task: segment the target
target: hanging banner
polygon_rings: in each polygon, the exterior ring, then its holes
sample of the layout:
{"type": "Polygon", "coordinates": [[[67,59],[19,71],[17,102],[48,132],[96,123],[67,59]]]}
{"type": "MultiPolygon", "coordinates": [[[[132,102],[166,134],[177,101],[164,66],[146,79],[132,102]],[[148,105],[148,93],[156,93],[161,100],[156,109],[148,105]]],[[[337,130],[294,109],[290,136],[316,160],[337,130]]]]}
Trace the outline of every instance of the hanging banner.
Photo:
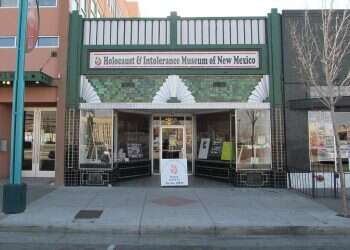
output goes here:
{"type": "Polygon", "coordinates": [[[39,12],[38,0],[28,0],[28,4],[27,25],[27,29],[26,48],[26,52],[28,53],[32,51],[35,48],[39,34],[40,19],[39,12]]]}
{"type": "Polygon", "coordinates": [[[185,159],[160,159],[161,186],[188,186],[187,160],[185,159]]]}
{"type": "Polygon", "coordinates": [[[259,60],[259,51],[178,51],[174,51],[172,52],[90,52],[90,68],[95,69],[141,68],[205,68],[228,69],[255,69],[260,67],[259,60]]]}

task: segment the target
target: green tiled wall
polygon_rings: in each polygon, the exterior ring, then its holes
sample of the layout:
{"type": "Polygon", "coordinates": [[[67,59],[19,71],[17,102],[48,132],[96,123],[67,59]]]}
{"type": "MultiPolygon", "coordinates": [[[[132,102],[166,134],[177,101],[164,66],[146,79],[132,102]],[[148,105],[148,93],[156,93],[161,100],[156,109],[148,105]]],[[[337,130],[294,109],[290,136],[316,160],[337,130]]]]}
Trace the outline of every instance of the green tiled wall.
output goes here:
{"type": "MultiPolygon", "coordinates": [[[[205,76],[180,76],[180,77],[191,92],[197,102],[246,102],[250,94],[261,78],[261,76],[205,76]],[[219,82],[220,87],[215,87],[215,82],[219,82]]],[[[167,77],[166,75],[162,76],[89,76],[88,79],[100,98],[102,102],[152,102],[152,99],[165,81],[167,77]]]]}

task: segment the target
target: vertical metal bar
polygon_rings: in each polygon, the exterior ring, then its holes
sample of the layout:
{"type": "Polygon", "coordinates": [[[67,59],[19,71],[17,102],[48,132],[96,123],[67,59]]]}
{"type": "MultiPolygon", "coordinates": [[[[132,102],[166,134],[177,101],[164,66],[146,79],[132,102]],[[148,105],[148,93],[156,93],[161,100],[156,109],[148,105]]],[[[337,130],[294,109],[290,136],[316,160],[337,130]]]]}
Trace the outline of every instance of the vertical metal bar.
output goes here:
{"type": "Polygon", "coordinates": [[[257,19],[257,32],[258,40],[258,44],[260,44],[260,21],[261,20],[257,19]]]}
{"type": "Polygon", "coordinates": [[[203,45],[203,41],[204,37],[203,39],[204,35],[203,24],[204,20],[200,20],[201,26],[201,34],[202,32],[201,37],[201,45],[203,45]]]}
{"type": "Polygon", "coordinates": [[[138,20],[137,23],[137,45],[141,44],[140,43],[140,20],[138,20]]]}
{"type": "Polygon", "coordinates": [[[162,21],[160,20],[158,20],[158,45],[160,45],[161,35],[161,31],[160,33],[161,27],[161,25],[162,21]]]}
{"type": "Polygon", "coordinates": [[[187,19],[187,45],[191,44],[190,43],[190,26],[189,25],[190,21],[191,20],[187,19]]]}
{"type": "Polygon", "coordinates": [[[312,172],[312,197],[315,198],[315,175],[313,171],[312,172]]]}
{"type": "Polygon", "coordinates": [[[232,45],[232,36],[231,38],[232,34],[232,20],[228,20],[229,24],[229,40],[230,38],[229,42],[230,40],[229,44],[232,45]]]}
{"type": "Polygon", "coordinates": [[[126,20],[124,20],[123,23],[124,28],[123,29],[123,42],[124,40],[123,45],[127,44],[126,43],[126,20]]]}
{"type": "Polygon", "coordinates": [[[337,196],[337,174],[334,170],[333,174],[333,178],[334,184],[333,182],[334,187],[333,185],[334,191],[334,198],[338,197],[337,196]]]}
{"type": "Polygon", "coordinates": [[[18,4],[20,4],[18,21],[17,40],[16,63],[15,75],[13,89],[12,115],[11,144],[11,157],[10,180],[10,184],[21,184],[21,173],[23,154],[23,137],[24,115],[24,94],[25,86],[24,77],[25,63],[26,41],[27,20],[28,0],[23,0],[18,4]]]}

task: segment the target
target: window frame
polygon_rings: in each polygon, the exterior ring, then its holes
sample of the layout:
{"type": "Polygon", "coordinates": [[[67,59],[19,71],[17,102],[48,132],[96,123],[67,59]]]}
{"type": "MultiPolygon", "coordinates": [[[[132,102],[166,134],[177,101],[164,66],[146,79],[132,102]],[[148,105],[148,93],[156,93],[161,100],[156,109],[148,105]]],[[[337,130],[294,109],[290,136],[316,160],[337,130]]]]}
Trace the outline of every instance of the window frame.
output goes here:
{"type": "Polygon", "coordinates": [[[55,1],[55,5],[49,6],[44,6],[40,5],[40,2],[39,4],[39,8],[57,8],[58,6],[58,0],[53,0],[55,1]]]}
{"type": "Polygon", "coordinates": [[[14,6],[1,6],[0,4],[0,9],[5,9],[10,8],[8,9],[18,8],[19,4],[19,0],[16,0],[16,5],[14,6]]]}
{"type": "Polygon", "coordinates": [[[9,46],[11,47],[7,46],[1,46],[0,44],[0,49],[1,49],[16,48],[17,42],[17,37],[15,36],[0,36],[0,40],[2,38],[13,38],[14,40],[14,46],[9,46]]]}
{"type": "Polygon", "coordinates": [[[39,36],[35,46],[35,48],[59,48],[60,44],[59,40],[59,36],[39,36]],[[39,46],[39,39],[42,38],[57,38],[57,46],[39,46]]]}
{"type": "MultiPolygon", "coordinates": [[[[58,0],[53,0],[55,1],[55,5],[49,6],[44,6],[40,5],[40,2],[39,4],[39,8],[57,8],[58,6],[58,0]]],[[[5,8],[3,9],[10,8],[18,8],[19,6],[19,0],[16,0],[16,6],[6,6],[4,7],[0,6],[0,9],[5,8]]]]}

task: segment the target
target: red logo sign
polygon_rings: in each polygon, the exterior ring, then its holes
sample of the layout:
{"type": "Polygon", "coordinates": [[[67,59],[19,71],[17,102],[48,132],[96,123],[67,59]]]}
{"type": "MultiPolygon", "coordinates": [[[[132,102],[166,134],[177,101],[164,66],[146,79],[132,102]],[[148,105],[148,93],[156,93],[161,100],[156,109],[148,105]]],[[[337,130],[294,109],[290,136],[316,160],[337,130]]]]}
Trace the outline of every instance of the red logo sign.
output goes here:
{"type": "Polygon", "coordinates": [[[177,166],[172,164],[170,167],[170,170],[171,174],[176,175],[178,171],[177,166]]]}
{"type": "Polygon", "coordinates": [[[100,64],[101,66],[102,61],[100,57],[96,57],[95,60],[95,64],[99,66],[100,64]]]}

